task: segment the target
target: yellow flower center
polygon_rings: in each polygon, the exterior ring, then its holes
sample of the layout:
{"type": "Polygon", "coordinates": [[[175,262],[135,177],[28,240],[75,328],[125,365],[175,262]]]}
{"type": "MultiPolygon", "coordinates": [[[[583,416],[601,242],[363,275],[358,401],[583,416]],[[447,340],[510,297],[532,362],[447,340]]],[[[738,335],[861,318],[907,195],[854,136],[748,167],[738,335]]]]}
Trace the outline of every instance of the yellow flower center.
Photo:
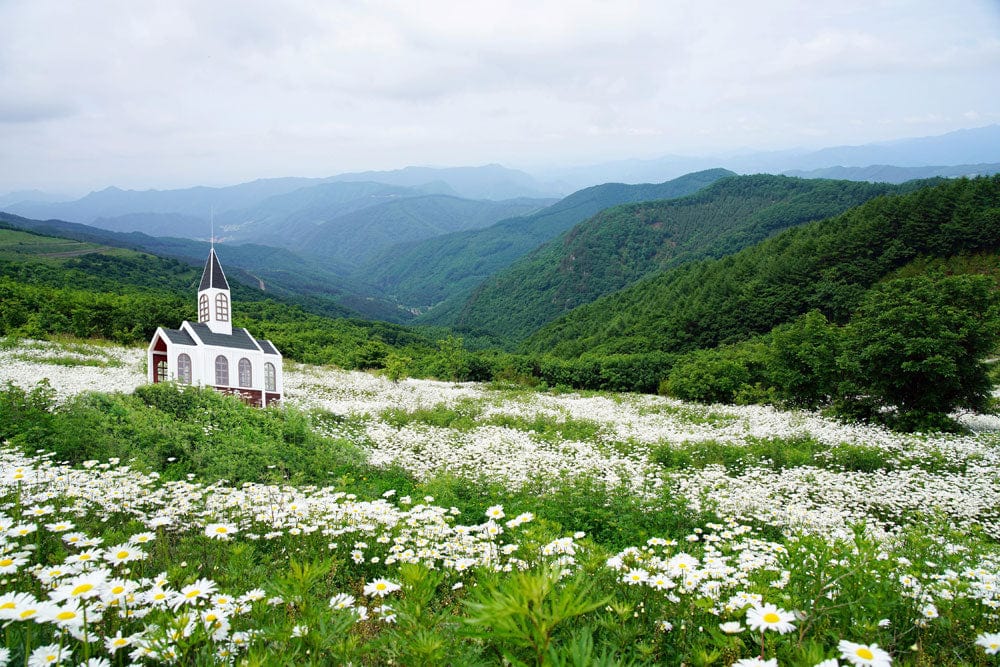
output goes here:
{"type": "Polygon", "coordinates": [[[228,529],[224,526],[220,526],[216,528],[216,532],[222,534],[228,533],[228,529]]]}
{"type": "Polygon", "coordinates": [[[0,567],[5,567],[9,566],[13,564],[14,560],[9,558],[3,558],[5,559],[0,559],[0,567]]]}
{"type": "Polygon", "coordinates": [[[12,602],[9,601],[2,604],[0,604],[0,610],[4,610],[11,609],[15,608],[16,605],[12,602]]]}
{"type": "Polygon", "coordinates": [[[873,652],[866,647],[859,647],[856,651],[856,655],[861,658],[867,660],[873,660],[874,656],[873,652]]]}
{"type": "Polygon", "coordinates": [[[77,586],[71,593],[72,596],[78,596],[88,592],[93,589],[93,584],[88,583],[84,583],[77,586]]]}
{"type": "Polygon", "coordinates": [[[31,617],[37,613],[37,609],[26,609],[18,616],[22,619],[27,619],[31,617]]]}
{"type": "Polygon", "coordinates": [[[92,556],[89,554],[84,553],[86,554],[80,554],[78,558],[81,562],[82,561],[90,560],[92,556]]]}
{"type": "Polygon", "coordinates": [[[120,585],[112,588],[111,591],[113,594],[118,595],[124,592],[125,591],[125,587],[120,585]]]}
{"type": "Polygon", "coordinates": [[[69,620],[76,618],[77,614],[72,611],[63,611],[56,615],[56,619],[64,621],[69,620]]]}
{"type": "Polygon", "coordinates": [[[777,613],[771,612],[767,612],[769,613],[764,614],[762,618],[766,623],[773,624],[780,622],[780,618],[777,613]]]}
{"type": "Polygon", "coordinates": [[[188,599],[190,599],[196,597],[200,594],[200,590],[196,589],[189,592],[184,596],[188,599]]]}
{"type": "Polygon", "coordinates": [[[122,647],[127,645],[127,641],[123,638],[117,638],[113,640],[113,645],[116,647],[122,647]]]}

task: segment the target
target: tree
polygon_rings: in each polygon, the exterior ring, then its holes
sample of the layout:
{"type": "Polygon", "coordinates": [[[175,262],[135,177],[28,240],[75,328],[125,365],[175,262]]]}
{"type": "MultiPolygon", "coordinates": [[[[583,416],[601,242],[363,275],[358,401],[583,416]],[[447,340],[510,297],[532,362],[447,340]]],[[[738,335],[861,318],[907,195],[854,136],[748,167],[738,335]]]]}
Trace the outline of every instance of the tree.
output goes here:
{"type": "Polygon", "coordinates": [[[959,408],[982,410],[989,406],[991,384],[983,360],[996,350],[1000,337],[1000,299],[995,280],[986,276],[961,275],[946,277],[921,277],[888,281],[870,292],[845,329],[844,346],[838,361],[846,376],[840,387],[839,411],[850,416],[886,421],[895,427],[912,430],[953,426],[948,414],[959,408]]]}

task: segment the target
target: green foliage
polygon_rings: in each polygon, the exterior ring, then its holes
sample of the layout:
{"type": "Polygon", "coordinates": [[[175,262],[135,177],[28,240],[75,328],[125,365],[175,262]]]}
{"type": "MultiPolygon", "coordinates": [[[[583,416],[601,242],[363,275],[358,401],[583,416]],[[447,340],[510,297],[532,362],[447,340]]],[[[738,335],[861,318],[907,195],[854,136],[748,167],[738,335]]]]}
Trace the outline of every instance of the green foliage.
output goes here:
{"type": "Polygon", "coordinates": [[[958,408],[981,410],[988,408],[992,384],[982,359],[996,350],[1000,341],[1000,298],[995,281],[985,276],[951,276],[936,279],[925,277],[890,280],[870,292],[845,330],[844,351],[838,360],[846,375],[840,391],[838,409],[844,414],[872,419],[877,418],[909,430],[946,427],[949,423],[948,414],[958,408]]]}
{"type": "Polygon", "coordinates": [[[465,605],[467,613],[466,622],[473,628],[472,635],[495,644],[505,659],[513,665],[553,665],[550,651],[556,631],[570,620],[588,613],[606,604],[610,596],[597,596],[593,590],[593,581],[588,577],[579,575],[561,584],[559,572],[546,568],[540,568],[533,571],[519,572],[495,582],[483,582],[470,596],[465,605]]]}
{"type": "Polygon", "coordinates": [[[290,408],[258,410],[212,390],[162,383],[139,387],[133,395],[88,393],[75,396],[56,408],[46,384],[27,392],[10,384],[0,393],[1,425],[12,443],[31,453],[40,447],[56,453],[61,459],[75,463],[114,458],[129,460],[139,469],[162,471],[168,479],[181,479],[190,473],[202,480],[258,481],[263,479],[327,482],[341,474],[345,467],[353,469],[364,462],[364,456],[352,443],[317,436],[309,416],[290,408]]]}
{"type": "Polygon", "coordinates": [[[842,325],[860,305],[868,288],[919,258],[1000,252],[1000,176],[949,181],[908,194],[877,198],[834,218],[797,227],[723,259],[686,263],[560,317],[535,334],[520,347],[524,353],[549,354],[564,358],[652,350],[680,352],[748,340],[816,309],[830,321],[842,325]]]}
{"type": "Polygon", "coordinates": [[[449,323],[462,330],[481,331],[512,341],[519,341],[552,319],[581,305],[631,285],[646,276],[695,260],[732,254],[789,227],[833,216],[875,197],[897,190],[890,185],[764,175],[726,177],[694,194],[677,199],[621,205],[604,210],[484,282],[449,323]]]}

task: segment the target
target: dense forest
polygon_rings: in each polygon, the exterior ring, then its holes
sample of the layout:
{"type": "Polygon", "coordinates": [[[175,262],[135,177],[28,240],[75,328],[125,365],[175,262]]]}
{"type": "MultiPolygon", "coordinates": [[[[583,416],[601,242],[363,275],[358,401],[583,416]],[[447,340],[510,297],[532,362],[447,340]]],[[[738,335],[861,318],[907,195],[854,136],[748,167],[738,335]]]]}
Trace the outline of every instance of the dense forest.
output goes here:
{"type": "Polygon", "coordinates": [[[517,342],[561,314],[633,284],[644,277],[698,259],[727,256],[792,226],[833,216],[880,195],[917,188],[917,182],[901,186],[815,179],[810,180],[768,175],[728,176],[686,197],[616,206],[605,210],[543,246],[515,264],[485,281],[448,323],[460,331],[487,333],[497,338],[517,342]]]}
{"type": "Polygon", "coordinates": [[[663,183],[631,185],[612,183],[585,188],[536,213],[502,221],[484,229],[443,235],[417,243],[400,245],[379,254],[356,273],[355,277],[369,280],[388,297],[407,306],[426,308],[441,303],[422,319],[427,323],[447,323],[447,314],[456,305],[460,305],[482,280],[512,263],[547,241],[602,210],[622,203],[674,198],[692,193],[732,173],[721,168],[686,175],[663,183]]]}

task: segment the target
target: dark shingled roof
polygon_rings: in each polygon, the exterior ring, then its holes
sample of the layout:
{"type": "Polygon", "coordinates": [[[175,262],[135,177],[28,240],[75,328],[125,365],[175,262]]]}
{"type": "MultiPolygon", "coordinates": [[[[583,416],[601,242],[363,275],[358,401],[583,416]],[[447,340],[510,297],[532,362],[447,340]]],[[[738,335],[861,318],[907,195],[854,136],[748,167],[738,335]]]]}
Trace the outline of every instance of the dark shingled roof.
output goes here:
{"type": "Polygon", "coordinates": [[[226,279],[219,261],[213,247],[210,251],[209,257],[206,263],[201,280],[199,291],[212,288],[229,290],[230,288],[226,279]]]}
{"type": "Polygon", "coordinates": [[[164,329],[164,333],[171,342],[175,344],[180,344],[194,346],[197,344],[186,331],[182,330],[164,329]]]}
{"type": "Polygon", "coordinates": [[[278,355],[278,352],[268,340],[257,339],[257,343],[258,343],[265,354],[278,355]]]}
{"type": "Polygon", "coordinates": [[[248,333],[246,329],[238,328],[233,328],[233,335],[219,334],[212,332],[208,325],[204,323],[189,323],[189,325],[198,337],[204,344],[209,345],[236,349],[253,350],[259,349],[253,337],[248,333]]]}

